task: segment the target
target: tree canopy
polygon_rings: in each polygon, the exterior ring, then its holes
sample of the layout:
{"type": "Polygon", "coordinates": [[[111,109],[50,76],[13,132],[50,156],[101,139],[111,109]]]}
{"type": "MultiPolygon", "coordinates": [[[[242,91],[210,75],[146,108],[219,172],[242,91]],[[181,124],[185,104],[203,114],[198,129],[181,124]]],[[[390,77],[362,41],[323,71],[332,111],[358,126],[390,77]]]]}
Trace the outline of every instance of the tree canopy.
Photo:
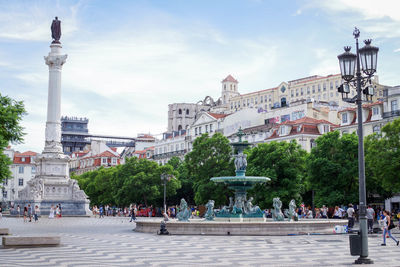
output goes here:
{"type": "Polygon", "coordinates": [[[248,151],[248,163],[246,176],[266,176],[272,180],[266,184],[256,185],[248,194],[252,196],[261,208],[272,208],[272,201],[274,197],[280,197],[281,201],[286,205],[294,198],[298,204],[301,200],[301,195],[304,190],[305,168],[307,152],[300,147],[295,140],[290,142],[273,142],[260,144],[248,151]]]}
{"type": "Polygon", "coordinates": [[[358,203],[358,138],[356,133],[340,135],[339,131],[335,131],[323,135],[316,139],[317,146],[312,149],[308,162],[308,171],[309,185],[315,193],[315,204],[319,206],[324,205],[334,206],[339,204],[358,203]]]}
{"type": "Polygon", "coordinates": [[[23,137],[24,135],[22,126],[20,124],[22,118],[26,113],[23,102],[21,101],[16,101],[11,98],[7,96],[2,96],[0,93],[0,182],[6,179],[8,179],[11,174],[8,166],[12,163],[10,159],[4,154],[4,150],[10,143],[19,143],[23,141],[23,137]]]}
{"type": "Polygon", "coordinates": [[[210,198],[214,200],[216,205],[222,205],[228,203],[228,197],[233,193],[224,185],[220,184],[216,184],[210,180],[213,177],[232,175],[234,175],[234,166],[232,160],[231,161],[232,150],[229,144],[229,140],[220,133],[215,133],[211,138],[207,133],[195,139],[192,151],[185,156],[184,164],[185,172],[189,179],[193,184],[194,197],[195,203],[199,205],[207,203],[210,198]]]}
{"type": "Polygon", "coordinates": [[[397,119],[392,122],[385,125],[382,129],[382,133],[371,135],[367,137],[365,141],[366,159],[366,167],[367,171],[370,176],[371,183],[370,190],[374,192],[373,189],[378,193],[387,197],[391,196],[392,194],[400,192],[400,119],[397,119]]]}

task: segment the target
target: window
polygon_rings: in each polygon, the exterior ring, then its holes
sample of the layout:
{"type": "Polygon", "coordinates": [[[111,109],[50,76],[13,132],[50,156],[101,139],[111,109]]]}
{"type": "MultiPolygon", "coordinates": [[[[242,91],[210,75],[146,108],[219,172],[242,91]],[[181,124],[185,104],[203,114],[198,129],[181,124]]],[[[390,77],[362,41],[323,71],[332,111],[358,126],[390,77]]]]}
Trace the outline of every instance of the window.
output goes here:
{"type": "Polygon", "coordinates": [[[23,186],[24,184],[24,179],[23,178],[19,178],[18,183],[19,186],[23,186]]]}
{"type": "Polygon", "coordinates": [[[209,125],[210,129],[210,132],[213,132],[212,125],[212,124],[209,125]]]}
{"type": "Polygon", "coordinates": [[[328,125],[323,125],[323,133],[328,133],[330,130],[330,126],[328,125]]]}
{"type": "Polygon", "coordinates": [[[103,157],[102,160],[102,164],[107,164],[107,158],[103,157]]]}
{"type": "Polygon", "coordinates": [[[339,82],[337,81],[335,81],[335,87],[338,88],[339,86],[339,82]]]}
{"type": "Polygon", "coordinates": [[[333,87],[333,82],[330,82],[330,88],[332,91],[333,87]]]}
{"type": "Polygon", "coordinates": [[[3,198],[7,198],[7,191],[3,190],[2,194],[3,192],[3,198]]]}
{"type": "Polygon", "coordinates": [[[326,93],[323,94],[323,99],[326,99],[326,93]]]}
{"type": "Polygon", "coordinates": [[[117,164],[117,158],[112,158],[112,164],[115,165],[117,164]]]}
{"type": "Polygon", "coordinates": [[[256,97],[255,100],[255,104],[259,103],[258,102],[258,97],[256,97]]]}
{"type": "Polygon", "coordinates": [[[181,143],[181,150],[184,150],[184,143],[181,143]]]}
{"type": "Polygon", "coordinates": [[[286,133],[286,126],[281,126],[280,129],[280,135],[285,135],[286,133]]]}
{"type": "Polygon", "coordinates": [[[22,157],[21,160],[23,162],[27,161],[26,160],[25,157],[22,157]]]}
{"type": "Polygon", "coordinates": [[[373,114],[374,115],[379,115],[379,108],[378,107],[374,107],[372,108],[373,114]]]}
{"type": "Polygon", "coordinates": [[[32,166],[31,168],[31,172],[32,174],[36,173],[36,166],[32,166]]]}
{"type": "Polygon", "coordinates": [[[312,88],[312,93],[315,93],[315,85],[313,85],[312,88]]]}
{"type": "Polygon", "coordinates": [[[24,173],[24,166],[19,166],[19,172],[20,174],[24,173]]]}
{"type": "Polygon", "coordinates": [[[297,89],[296,89],[296,96],[300,95],[299,94],[299,90],[297,89]]]}
{"type": "Polygon", "coordinates": [[[307,87],[307,94],[310,94],[310,87],[307,87]]]}
{"type": "Polygon", "coordinates": [[[267,95],[265,95],[265,102],[267,102],[267,95]]]}
{"type": "Polygon", "coordinates": [[[231,102],[231,109],[233,109],[233,102],[231,102]]]}
{"type": "Polygon", "coordinates": [[[323,83],[323,91],[326,91],[326,83],[323,83]]]}
{"type": "Polygon", "coordinates": [[[330,95],[330,97],[333,97],[333,92],[331,92],[330,95]]]}
{"type": "Polygon", "coordinates": [[[347,123],[348,121],[348,114],[347,113],[343,113],[342,116],[342,123],[347,123]]]}
{"type": "Polygon", "coordinates": [[[310,141],[310,145],[311,149],[314,147],[316,147],[316,144],[314,139],[311,139],[310,141]]]}
{"type": "Polygon", "coordinates": [[[294,90],[291,90],[291,97],[294,97],[294,90]]]}
{"type": "Polygon", "coordinates": [[[208,125],[205,125],[205,132],[208,133],[208,125]]]}
{"type": "Polygon", "coordinates": [[[186,109],[186,115],[189,115],[189,109],[186,109]]]}
{"type": "Polygon", "coordinates": [[[263,103],[263,99],[264,99],[261,95],[260,99],[260,103],[263,103]]]}
{"type": "Polygon", "coordinates": [[[182,110],[180,108],[178,111],[179,115],[183,114],[182,113],[182,110]]]}
{"type": "Polygon", "coordinates": [[[5,179],[3,182],[3,184],[4,186],[8,185],[8,179],[5,179]]]}
{"type": "Polygon", "coordinates": [[[303,95],[303,88],[301,88],[301,95],[303,95]]]}
{"type": "Polygon", "coordinates": [[[321,86],[322,85],[318,84],[318,92],[321,92],[321,86]]]}
{"type": "Polygon", "coordinates": [[[199,133],[201,136],[202,132],[202,127],[200,125],[199,129],[199,133]]]}
{"type": "Polygon", "coordinates": [[[373,132],[379,134],[380,132],[380,126],[379,125],[375,125],[373,128],[373,132]]]}
{"type": "Polygon", "coordinates": [[[175,149],[175,151],[178,151],[179,149],[179,144],[176,144],[175,149]]]}
{"type": "Polygon", "coordinates": [[[199,135],[198,134],[198,130],[196,126],[195,131],[195,136],[199,135]]]}
{"type": "Polygon", "coordinates": [[[396,111],[398,109],[397,100],[392,100],[391,103],[391,111],[396,111]]]}

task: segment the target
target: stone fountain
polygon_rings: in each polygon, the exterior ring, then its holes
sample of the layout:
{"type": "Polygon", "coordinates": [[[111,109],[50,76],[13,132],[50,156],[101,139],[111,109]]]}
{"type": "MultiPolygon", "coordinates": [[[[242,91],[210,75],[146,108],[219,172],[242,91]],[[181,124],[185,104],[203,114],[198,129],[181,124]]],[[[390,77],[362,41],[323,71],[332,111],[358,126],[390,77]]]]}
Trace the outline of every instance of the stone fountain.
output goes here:
{"type": "Polygon", "coordinates": [[[236,169],[236,176],[216,177],[211,178],[211,181],[224,184],[235,191],[234,199],[230,197],[230,202],[229,206],[224,206],[220,211],[215,214],[216,218],[227,218],[232,219],[237,218],[241,219],[246,218],[263,218],[263,213],[258,206],[253,206],[252,202],[253,198],[251,197],[247,200],[247,190],[251,189],[255,184],[270,182],[270,178],[265,177],[249,176],[245,176],[247,164],[246,156],[248,156],[242,152],[251,144],[241,141],[244,134],[240,128],[237,134],[239,141],[231,144],[234,150],[237,154],[234,155],[235,160],[234,161],[236,169]]]}

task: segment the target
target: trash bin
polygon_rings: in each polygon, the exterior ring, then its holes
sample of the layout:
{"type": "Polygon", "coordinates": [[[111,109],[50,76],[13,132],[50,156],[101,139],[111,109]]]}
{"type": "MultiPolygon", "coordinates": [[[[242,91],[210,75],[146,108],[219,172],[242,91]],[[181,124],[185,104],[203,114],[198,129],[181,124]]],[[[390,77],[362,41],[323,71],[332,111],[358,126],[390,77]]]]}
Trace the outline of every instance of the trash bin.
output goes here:
{"type": "Polygon", "coordinates": [[[349,236],[350,248],[350,252],[352,256],[360,256],[361,254],[361,236],[359,231],[355,232],[355,231],[352,232],[355,234],[350,234],[349,236]]]}

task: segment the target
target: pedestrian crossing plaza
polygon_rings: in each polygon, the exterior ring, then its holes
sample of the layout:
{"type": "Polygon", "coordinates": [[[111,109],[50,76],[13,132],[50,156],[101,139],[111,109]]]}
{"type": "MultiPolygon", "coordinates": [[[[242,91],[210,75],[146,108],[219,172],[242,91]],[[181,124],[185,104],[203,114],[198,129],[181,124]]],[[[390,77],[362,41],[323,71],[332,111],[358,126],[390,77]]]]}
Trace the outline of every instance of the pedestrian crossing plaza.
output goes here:
{"type": "MultiPolygon", "coordinates": [[[[350,266],[356,258],[350,255],[349,246],[349,238],[347,234],[335,235],[266,236],[208,236],[170,235],[162,236],[155,234],[134,233],[135,222],[129,222],[129,218],[116,217],[96,218],[67,218],[54,219],[40,218],[38,222],[23,222],[23,218],[12,218],[4,217],[0,221],[0,228],[9,228],[12,235],[21,236],[38,235],[57,235],[61,237],[61,245],[56,247],[14,248],[0,248],[0,266],[350,266]]],[[[400,266],[400,248],[391,240],[387,240],[387,247],[381,246],[383,236],[375,234],[369,237],[369,250],[370,258],[376,263],[372,266],[400,266]]],[[[400,232],[396,230],[392,233],[396,238],[400,238],[400,232]]],[[[162,220],[156,217],[151,220],[162,220]]]]}

